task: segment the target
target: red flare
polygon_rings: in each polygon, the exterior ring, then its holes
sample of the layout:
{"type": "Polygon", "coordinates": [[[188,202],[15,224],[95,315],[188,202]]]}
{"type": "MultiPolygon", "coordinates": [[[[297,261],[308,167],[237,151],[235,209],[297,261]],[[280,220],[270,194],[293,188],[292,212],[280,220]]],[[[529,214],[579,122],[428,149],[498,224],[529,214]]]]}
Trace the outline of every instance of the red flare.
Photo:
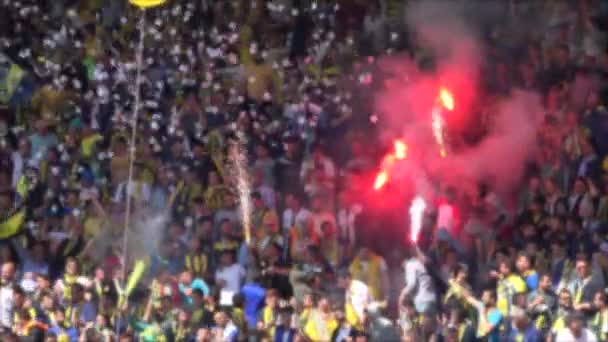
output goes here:
{"type": "Polygon", "coordinates": [[[383,170],[379,172],[374,182],[374,190],[379,190],[387,183],[388,179],[388,175],[387,171],[383,170]]]}
{"type": "Polygon", "coordinates": [[[442,87],[440,90],[439,99],[440,102],[444,108],[450,111],[454,110],[454,99],[452,93],[447,89],[442,87]]]}
{"type": "Polygon", "coordinates": [[[407,146],[404,142],[400,140],[396,140],[394,144],[394,155],[396,159],[401,160],[405,159],[407,156],[407,146]]]}

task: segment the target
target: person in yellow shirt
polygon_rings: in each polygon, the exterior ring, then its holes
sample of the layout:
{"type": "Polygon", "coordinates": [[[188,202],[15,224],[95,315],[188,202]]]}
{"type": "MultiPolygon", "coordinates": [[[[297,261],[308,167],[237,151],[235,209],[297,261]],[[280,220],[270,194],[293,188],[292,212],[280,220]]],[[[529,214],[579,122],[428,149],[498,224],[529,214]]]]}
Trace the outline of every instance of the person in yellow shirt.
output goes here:
{"type": "Polygon", "coordinates": [[[330,341],[334,331],[338,328],[338,323],[332,312],[329,301],[327,297],[323,296],[319,298],[316,309],[312,310],[304,327],[304,333],[309,340],[313,342],[323,342],[330,341]]]}
{"type": "Polygon", "coordinates": [[[499,272],[493,271],[490,274],[498,279],[497,288],[497,307],[503,316],[508,316],[514,304],[514,297],[518,294],[525,293],[527,289],[525,281],[517,274],[513,272],[513,267],[511,261],[507,259],[505,259],[499,262],[499,272]]]}
{"type": "Polygon", "coordinates": [[[590,327],[596,335],[600,341],[608,341],[608,301],[606,295],[603,291],[598,291],[594,296],[594,305],[597,310],[590,323],[590,327]]]}
{"type": "Polygon", "coordinates": [[[388,276],[386,263],[382,257],[376,254],[367,247],[362,247],[350,265],[349,270],[352,278],[360,281],[366,284],[369,288],[373,298],[378,301],[382,301],[388,293],[388,276]]]}
{"type": "Polygon", "coordinates": [[[266,333],[268,337],[272,340],[274,340],[274,336],[275,330],[277,324],[279,305],[279,292],[275,289],[271,289],[266,292],[265,306],[262,310],[260,319],[258,320],[257,327],[258,331],[266,333]]]}
{"type": "Polygon", "coordinates": [[[225,203],[224,199],[229,191],[229,190],[225,185],[221,183],[221,179],[216,171],[210,171],[208,174],[208,183],[207,188],[204,193],[205,202],[208,209],[212,211],[215,211],[221,208],[225,203]]]}

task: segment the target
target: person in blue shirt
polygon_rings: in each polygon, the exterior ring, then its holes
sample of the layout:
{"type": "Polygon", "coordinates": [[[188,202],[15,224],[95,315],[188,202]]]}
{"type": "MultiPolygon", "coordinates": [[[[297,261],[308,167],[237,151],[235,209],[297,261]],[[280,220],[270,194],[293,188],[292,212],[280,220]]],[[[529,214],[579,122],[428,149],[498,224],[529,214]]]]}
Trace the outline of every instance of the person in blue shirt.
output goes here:
{"type": "Polygon", "coordinates": [[[512,308],[512,321],[513,323],[506,340],[508,342],[539,342],[543,341],[541,332],[531,322],[525,311],[518,307],[512,308]]]}
{"type": "Polygon", "coordinates": [[[181,273],[179,285],[178,285],[181,298],[184,303],[188,305],[192,305],[192,299],[191,295],[194,290],[198,290],[203,293],[204,296],[209,296],[210,292],[209,288],[205,281],[199,278],[193,278],[192,272],[186,271],[181,273]]]}
{"type": "Polygon", "coordinates": [[[65,313],[64,308],[58,306],[53,312],[53,318],[49,328],[47,332],[54,335],[58,338],[65,336],[68,338],[67,341],[72,342],[77,342],[79,339],[79,335],[78,330],[69,323],[65,318],[65,313]]]}
{"type": "Polygon", "coordinates": [[[279,311],[279,323],[275,330],[274,338],[274,342],[291,342],[295,341],[296,329],[291,327],[291,319],[293,314],[293,310],[289,307],[285,307],[279,311]]]}
{"type": "Polygon", "coordinates": [[[246,284],[241,288],[241,293],[244,298],[245,304],[244,312],[247,323],[249,329],[255,329],[257,324],[259,313],[264,304],[265,293],[265,289],[260,285],[259,281],[254,280],[254,281],[246,284]]]}
{"type": "Polygon", "coordinates": [[[479,317],[477,332],[477,338],[485,338],[485,341],[492,342],[500,342],[500,327],[503,322],[503,317],[500,311],[496,306],[496,301],[497,299],[495,291],[491,289],[485,289],[482,293],[481,300],[477,299],[470,294],[468,290],[462,288],[462,293],[466,300],[477,309],[479,317]]]}

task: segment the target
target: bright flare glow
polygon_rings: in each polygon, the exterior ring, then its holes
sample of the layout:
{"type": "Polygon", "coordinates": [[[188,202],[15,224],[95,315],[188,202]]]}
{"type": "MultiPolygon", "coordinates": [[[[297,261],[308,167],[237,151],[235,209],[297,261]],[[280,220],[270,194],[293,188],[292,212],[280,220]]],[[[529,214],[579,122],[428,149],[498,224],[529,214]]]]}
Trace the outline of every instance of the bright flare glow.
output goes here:
{"type": "Polygon", "coordinates": [[[446,153],[444,137],[444,120],[440,113],[440,111],[436,108],[434,108],[432,114],[432,128],[434,137],[440,149],[440,155],[445,158],[446,153]]]}
{"type": "Polygon", "coordinates": [[[432,113],[432,126],[433,134],[438,145],[440,150],[440,157],[445,158],[447,154],[444,135],[445,133],[445,121],[441,113],[441,107],[445,108],[446,110],[451,111],[454,109],[454,99],[452,94],[446,87],[441,87],[438,96],[436,100],[436,104],[433,108],[432,113]]]}
{"type": "Polygon", "coordinates": [[[405,159],[407,156],[407,146],[404,142],[400,140],[396,140],[394,144],[395,151],[394,151],[396,159],[401,160],[405,159]]]}
{"type": "Polygon", "coordinates": [[[422,225],[423,215],[426,208],[426,203],[422,197],[416,196],[412,202],[409,210],[410,216],[410,238],[413,243],[417,243],[419,235],[422,225]]]}
{"type": "Polygon", "coordinates": [[[374,182],[374,190],[379,190],[387,183],[388,179],[388,172],[384,170],[381,170],[376,177],[376,178],[374,182]]]}
{"type": "Polygon", "coordinates": [[[439,96],[439,100],[443,107],[448,110],[450,111],[454,110],[454,100],[453,96],[451,92],[445,88],[441,88],[440,91],[439,96]]]}
{"type": "Polygon", "coordinates": [[[379,190],[388,182],[389,178],[389,172],[394,164],[396,160],[403,160],[407,158],[407,144],[402,140],[397,139],[394,143],[394,151],[388,154],[383,158],[381,171],[378,173],[374,182],[374,190],[379,190]]]}

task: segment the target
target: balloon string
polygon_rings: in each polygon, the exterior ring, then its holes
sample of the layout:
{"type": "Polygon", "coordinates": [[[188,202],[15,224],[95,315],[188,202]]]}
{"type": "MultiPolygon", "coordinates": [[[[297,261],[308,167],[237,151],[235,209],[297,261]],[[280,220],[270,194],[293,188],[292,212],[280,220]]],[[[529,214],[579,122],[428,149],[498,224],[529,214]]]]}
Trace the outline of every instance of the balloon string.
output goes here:
{"type": "Polygon", "coordinates": [[[131,123],[132,127],[129,145],[129,161],[128,176],[126,190],[125,216],[123,233],[122,258],[123,275],[122,284],[125,289],[127,278],[127,257],[128,239],[130,223],[132,195],[131,193],[133,177],[133,168],[136,155],[136,144],[137,125],[140,103],[140,91],[144,45],[145,31],[145,10],[142,8],[141,15],[139,24],[140,38],[139,44],[136,53],[136,71],[135,90],[133,114],[131,123]]]}

